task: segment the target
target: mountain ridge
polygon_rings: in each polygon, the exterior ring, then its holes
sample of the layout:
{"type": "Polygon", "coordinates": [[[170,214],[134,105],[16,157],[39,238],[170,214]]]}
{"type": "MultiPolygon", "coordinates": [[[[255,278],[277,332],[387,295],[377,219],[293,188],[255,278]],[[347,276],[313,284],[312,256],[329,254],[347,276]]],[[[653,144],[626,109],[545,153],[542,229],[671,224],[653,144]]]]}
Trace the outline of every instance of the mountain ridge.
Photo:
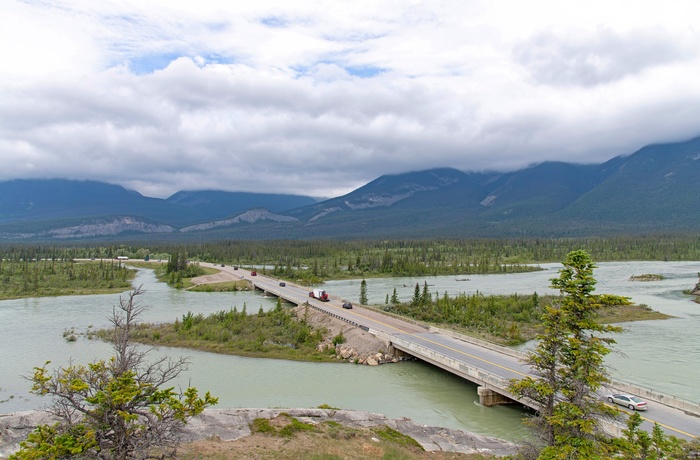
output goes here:
{"type": "Polygon", "coordinates": [[[325,238],[524,237],[598,236],[624,233],[693,232],[700,230],[700,180],[700,137],[683,142],[647,146],[630,155],[616,157],[601,164],[584,165],[551,161],[510,172],[467,172],[445,167],[399,174],[383,175],[345,195],[321,201],[298,195],[280,195],[208,190],[178,192],[165,199],[149,198],[115,185],[89,181],[19,179],[0,183],[0,241],[56,240],[125,237],[226,239],[325,238]]]}

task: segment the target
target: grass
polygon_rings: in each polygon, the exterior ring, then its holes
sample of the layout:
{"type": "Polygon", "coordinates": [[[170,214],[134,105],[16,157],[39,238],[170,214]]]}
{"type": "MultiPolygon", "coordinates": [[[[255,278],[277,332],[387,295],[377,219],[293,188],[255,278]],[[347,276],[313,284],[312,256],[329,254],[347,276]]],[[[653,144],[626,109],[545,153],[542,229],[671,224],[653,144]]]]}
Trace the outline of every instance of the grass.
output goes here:
{"type": "Polygon", "coordinates": [[[414,439],[396,430],[386,426],[381,427],[377,427],[372,430],[380,439],[396,444],[396,445],[410,447],[422,450],[424,450],[422,446],[414,439]]]}
{"type": "Polygon", "coordinates": [[[231,281],[218,283],[203,284],[195,285],[190,282],[191,287],[188,288],[189,291],[200,292],[228,292],[243,291],[250,290],[250,288],[247,281],[243,280],[239,280],[235,281],[231,281]]]}
{"type": "Polygon", "coordinates": [[[316,460],[377,460],[491,460],[497,457],[478,454],[468,454],[445,452],[426,452],[414,439],[388,427],[356,428],[347,427],[337,423],[326,422],[315,424],[302,422],[286,414],[281,414],[273,419],[255,419],[251,425],[251,434],[235,441],[225,441],[215,438],[184,445],[179,458],[186,460],[221,460],[235,458],[289,460],[309,459],[316,460]]]}
{"type": "MultiPolygon", "coordinates": [[[[132,332],[132,339],[137,342],[148,344],[196,349],[204,351],[250,357],[283,359],[301,361],[324,362],[335,362],[335,353],[318,351],[317,346],[323,339],[326,329],[314,328],[301,319],[296,318],[292,310],[284,308],[279,304],[275,309],[265,312],[261,310],[254,314],[248,314],[245,309],[239,311],[235,308],[228,311],[216,312],[206,317],[200,314],[195,315],[189,312],[173,324],[140,324],[132,332]]],[[[100,331],[100,337],[109,338],[110,331],[100,331]]]]}

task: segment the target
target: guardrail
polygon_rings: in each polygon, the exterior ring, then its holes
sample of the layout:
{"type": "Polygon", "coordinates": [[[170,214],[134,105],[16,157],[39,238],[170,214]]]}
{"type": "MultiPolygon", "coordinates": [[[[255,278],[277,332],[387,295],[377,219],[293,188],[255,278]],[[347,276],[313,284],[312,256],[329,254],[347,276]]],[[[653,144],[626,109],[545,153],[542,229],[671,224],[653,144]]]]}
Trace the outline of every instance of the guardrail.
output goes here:
{"type": "Polygon", "coordinates": [[[620,380],[612,379],[610,383],[607,387],[618,391],[621,393],[628,393],[639,396],[645,399],[652,401],[674,408],[679,409],[696,416],[700,417],[700,405],[696,402],[686,400],[676,396],[663,394],[649,388],[642,387],[638,385],[620,380]]]}
{"type": "MultiPolygon", "coordinates": [[[[663,394],[653,389],[643,387],[630,382],[611,378],[608,388],[623,393],[630,393],[655,402],[690,413],[700,417],[700,404],[672,395],[663,394]]],[[[428,331],[441,334],[522,360],[528,357],[526,353],[453,331],[440,328],[426,324],[370,306],[365,306],[381,313],[410,323],[424,328],[428,331]]],[[[307,298],[297,305],[307,303],[310,307],[355,326],[366,330],[387,342],[394,343],[403,340],[389,334],[370,329],[354,321],[333,312],[309,303],[307,298]]],[[[500,387],[492,388],[488,377],[483,385],[511,398],[514,398],[500,387]]],[[[282,294],[281,290],[275,289],[264,289],[269,292],[293,302],[299,302],[298,298],[293,300],[282,294]]],[[[441,359],[447,363],[452,359],[443,354],[441,359]]],[[[412,351],[419,352],[419,345],[406,341],[406,343],[411,343],[416,347],[412,351]]],[[[451,364],[449,369],[461,370],[451,364]]],[[[343,300],[338,296],[330,296],[337,300],[343,300]]],[[[464,377],[478,384],[482,384],[468,377],[464,377]]],[[[422,354],[428,356],[427,351],[422,354]]],[[[477,376],[473,378],[481,378],[477,376]]]]}

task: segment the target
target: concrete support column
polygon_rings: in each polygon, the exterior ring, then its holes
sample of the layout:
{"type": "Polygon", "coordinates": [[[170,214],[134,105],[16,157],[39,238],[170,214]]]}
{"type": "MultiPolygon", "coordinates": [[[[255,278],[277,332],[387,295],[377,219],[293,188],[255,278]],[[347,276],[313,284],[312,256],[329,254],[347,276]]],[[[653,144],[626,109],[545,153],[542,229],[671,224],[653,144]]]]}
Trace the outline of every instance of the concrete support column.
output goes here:
{"type": "Polygon", "coordinates": [[[393,344],[389,343],[388,347],[388,354],[395,357],[400,358],[410,357],[411,355],[402,351],[394,347],[393,344]]]}
{"type": "Polygon", "coordinates": [[[489,407],[495,405],[511,404],[515,402],[514,401],[488,388],[480,386],[477,390],[480,404],[489,407]]]}

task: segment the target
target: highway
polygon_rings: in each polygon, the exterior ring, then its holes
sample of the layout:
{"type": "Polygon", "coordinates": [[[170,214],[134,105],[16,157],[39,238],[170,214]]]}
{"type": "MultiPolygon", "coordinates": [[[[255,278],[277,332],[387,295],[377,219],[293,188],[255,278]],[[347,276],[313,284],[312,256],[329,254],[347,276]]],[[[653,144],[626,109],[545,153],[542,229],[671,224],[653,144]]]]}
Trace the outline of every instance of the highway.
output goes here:
{"type": "MultiPolygon", "coordinates": [[[[458,338],[445,333],[441,333],[399,318],[383,314],[375,310],[356,306],[350,310],[342,309],[342,299],[334,299],[330,292],[332,301],[322,302],[309,297],[309,288],[285,281],[286,287],[279,286],[280,280],[260,275],[252,277],[250,271],[240,268],[234,271],[232,267],[218,267],[222,270],[244,279],[250,280],[257,288],[298,305],[307,302],[315,308],[342,319],[352,324],[365,328],[374,334],[392,342],[394,346],[400,349],[422,350],[416,357],[428,361],[478,384],[487,386],[505,395],[504,386],[510,379],[533,376],[528,365],[524,364],[519,353],[502,347],[469,341],[465,338],[458,338]]],[[[649,410],[640,413],[644,420],[643,428],[651,431],[654,422],[658,423],[666,433],[685,439],[700,437],[700,405],[680,409],[649,400],[649,410]]],[[[600,395],[604,400],[604,394],[616,392],[605,390],[600,395]]],[[[629,413],[628,409],[615,405],[621,411],[629,413]]]]}

